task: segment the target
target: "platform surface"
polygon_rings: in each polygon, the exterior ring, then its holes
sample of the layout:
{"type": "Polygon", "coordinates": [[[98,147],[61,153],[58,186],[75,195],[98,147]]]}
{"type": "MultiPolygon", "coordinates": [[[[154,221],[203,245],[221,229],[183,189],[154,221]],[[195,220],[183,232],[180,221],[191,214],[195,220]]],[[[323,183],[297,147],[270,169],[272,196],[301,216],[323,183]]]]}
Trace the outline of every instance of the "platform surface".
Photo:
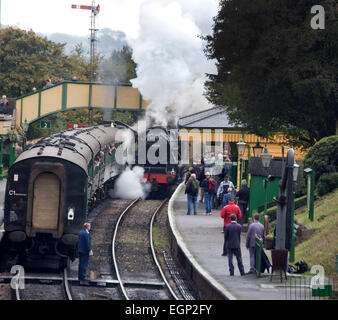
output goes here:
{"type": "MultiPolygon", "coordinates": [[[[279,279],[273,278],[271,283],[269,273],[263,273],[259,279],[256,274],[241,276],[238,269],[236,258],[234,257],[233,262],[235,269],[235,276],[230,276],[227,257],[222,256],[224,236],[223,232],[223,220],[220,216],[220,210],[212,210],[212,216],[206,216],[204,204],[198,202],[198,214],[187,215],[187,198],[182,190],[175,200],[173,206],[173,212],[176,226],[187,248],[194,258],[206,272],[235,297],[241,300],[283,300],[287,299],[287,294],[285,284],[285,280],[282,284],[279,279]]],[[[242,256],[245,272],[249,272],[250,266],[249,252],[245,246],[246,234],[242,231],[241,242],[241,248],[242,256]]],[[[271,262],[269,249],[265,251],[271,262]]]]}

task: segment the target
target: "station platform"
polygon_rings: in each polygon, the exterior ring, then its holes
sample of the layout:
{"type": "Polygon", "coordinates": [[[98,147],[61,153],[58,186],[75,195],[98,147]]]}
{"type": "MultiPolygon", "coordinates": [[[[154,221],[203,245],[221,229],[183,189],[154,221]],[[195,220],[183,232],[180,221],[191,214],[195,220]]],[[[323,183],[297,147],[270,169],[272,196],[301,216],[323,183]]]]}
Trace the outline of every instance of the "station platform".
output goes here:
{"type": "MultiPolygon", "coordinates": [[[[212,216],[206,216],[204,204],[198,202],[198,215],[193,214],[187,215],[187,198],[184,192],[184,185],[180,185],[172,199],[172,212],[169,212],[171,223],[174,226],[173,231],[179,241],[183,242],[181,245],[189,251],[190,256],[203,272],[208,281],[215,283],[227,299],[236,300],[283,300],[287,299],[285,280],[281,283],[279,278],[273,278],[271,283],[269,273],[261,274],[260,278],[255,274],[240,276],[236,258],[232,258],[235,269],[235,276],[230,276],[227,256],[222,256],[224,239],[223,228],[223,220],[220,216],[220,210],[212,210],[212,216]]],[[[242,256],[245,272],[248,272],[250,268],[249,252],[245,246],[246,233],[242,232],[241,241],[241,248],[242,256]]],[[[265,250],[265,251],[271,262],[270,250],[265,250]]]]}

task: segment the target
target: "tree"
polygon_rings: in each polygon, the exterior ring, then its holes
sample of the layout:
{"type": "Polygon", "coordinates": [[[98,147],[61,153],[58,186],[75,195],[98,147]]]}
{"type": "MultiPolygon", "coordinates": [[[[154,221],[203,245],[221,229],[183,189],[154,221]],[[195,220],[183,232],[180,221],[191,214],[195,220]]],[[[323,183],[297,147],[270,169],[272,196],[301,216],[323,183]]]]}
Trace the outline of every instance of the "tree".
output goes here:
{"type": "Polygon", "coordinates": [[[100,74],[103,81],[111,82],[116,80],[121,83],[130,83],[130,79],[136,78],[136,64],[132,58],[132,49],[128,46],[123,46],[122,50],[114,50],[110,58],[103,60],[100,69],[100,74]]]}
{"type": "Polygon", "coordinates": [[[70,79],[75,74],[79,80],[88,80],[89,65],[81,55],[79,51],[69,57],[63,53],[65,44],[58,44],[36,35],[33,31],[26,31],[11,27],[5,29],[1,29],[0,38],[0,92],[10,97],[17,97],[27,93],[31,92],[33,87],[42,88],[49,77],[54,80],[60,77],[66,79],[70,79]]]}
{"type": "Polygon", "coordinates": [[[331,135],[333,136],[326,137],[322,139],[318,142],[309,150],[304,159],[304,167],[306,168],[308,167],[314,170],[316,183],[323,174],[330,173],[338,172],[338,135],[331,135]]]}
{"type": "Polygon", "coordinates": [[[213,33],[204,38],[207,42],[206,53],[209,59],[215,59],[218,71],[216,75],[210,75],[206,85],[208,99],[217,106],[224,106],[230,118],[234,123],[244,125],[251,131],[266,137],[278,131],[284,132],[293,145],[307,148],[323,137],[335,134],[337,114],[337,71],[338,66],[337,49],[338,23],[336,17],[336,5],[334,0],[284,0],[280,1],[268,0],[249,1],[245,0],[221,0],[219,14],[214,18],[213,33]],[[310,12],[311,7],[320,4],[325,8],[325,30],[315,30],[311,28],[310,21],[313,16],[310,12]]]}

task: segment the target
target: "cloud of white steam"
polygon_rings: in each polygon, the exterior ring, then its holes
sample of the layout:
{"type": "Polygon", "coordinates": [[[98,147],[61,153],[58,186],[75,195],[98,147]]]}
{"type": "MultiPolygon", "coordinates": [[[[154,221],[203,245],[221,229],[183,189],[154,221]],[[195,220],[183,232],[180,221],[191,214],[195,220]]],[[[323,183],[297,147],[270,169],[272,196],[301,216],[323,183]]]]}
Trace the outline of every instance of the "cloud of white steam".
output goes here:
{"type": "Polygon", "coordinates": [[[137,64],[137,78],[132,80],[133,86],[138,88],[145,99],[152,102],[148,109],[148,115],[152,116],[158,124],[166,125],[169,119],[167,106],[172,110],[173,117],[181,116],[212,107],[203,95],[204,89],[204,83],[206,79],[205,73],[216,73],[215,63],[207,59],[203,51],[205,44],[200,35],[210,34],[213,22],[213,17],[217,15],[218,0],[148,0],[141,5],[139,21],[140,29],[138,38],[131,44],[133,48],[133,58],[137,64]]]}
{"type": "Polygon", "coordinates": [[[110,195],[114,198],[125,199],[135,199],[140,197],[144,200],[150,191],[151,185],[145,182],[143,176],[145,170],[141,167],[136,166],[131,170],[128,166],[115,182],[114,188],[110,195]]]}

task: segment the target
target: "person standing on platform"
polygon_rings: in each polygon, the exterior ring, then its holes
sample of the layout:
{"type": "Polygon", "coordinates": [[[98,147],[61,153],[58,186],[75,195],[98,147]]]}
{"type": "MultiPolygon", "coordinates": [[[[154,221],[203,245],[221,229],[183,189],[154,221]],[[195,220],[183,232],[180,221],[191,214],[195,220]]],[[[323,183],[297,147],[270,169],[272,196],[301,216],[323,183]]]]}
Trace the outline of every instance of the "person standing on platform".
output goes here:
{"type": "Polygon", "coordinates": [[[205,204],[206,211],[205,215],[211,215],[211,211],[212,207],[213,199],[215,193],[216,187],[216,183],[214,179],[212,179],[209,172],[206,172],[205,175],[206,178],[204,179],[202,183],[202,187],[204,188],[204,192],[205,204]]]}
{"type": "Polygon", "coordinates": [[[236,214],[231,214],[231,223],[227,225],[227,226],[224,231],[224,237],[227,241],[227,246],[228,260],[229,266],[230,276],[234,276],[233,255],[237,256],[236,257],[238,266],[241,276],[245,276],[244,267],[242,261],[241,249],[240,245],[241,229],[241,225],[236,222],[237,216],[236,218],[236,214]]]}
{"type": "Polygon", "coordinates": [[[0,101],[0,114],[8,114],[9,112],[9,101],[7,99],[6,95],[3,95],[1,100],[0,101]]]}
{"type": "Polygon", "coordinates": [[[195,169],[193,167],[189,167],[188,171],[185,177],[185,184],[187,183],[192,173],[195,173],[195,169]]]}
{"type": "Polygon", "coordinates": [[[242,219],[241,219],[240,223],[243,224],[247,222],[247,208],[249,200],[249,188],[247,187],[247,183],[246,179],[243,179],[241,185],[242,186],[240,190],[236,193],[236,195],[238,198],[238,206],[240,207],[242,215],[242,219]]]}
{"type": "Polygon", "coordinates": [[[86,222],[87,223],[84,223],[83,229],[79,232],[78,239],[78,246],[79,260],[78,277],[80,281],[80,283],[85,281],[86,276],[86,272],[88,267],[89,261],[89,256],[92,255],[91,244],[91,242],[89,232],[91,228],[91,227],[90,223],[86,222]]]}
{"type": "Polygon", "coordinates": [[[203,165],[200,168],[200,173],[199,178],[200,184],[199,182],[200,190],[200,202],[203,203],[204,195],[204,187],[203,189],[202,184],[205,178],[205,169],[203,165]]]}
{"type": "MultiPolygon", "coordinates": [[[[219,202],[219,203],[223,204],[223,199],[225,195],[226,194],[227,194],[229,188],[234,189],[236,189],[235,188],[232,182],[230,181],[229,176],[225,176],[223,181],[220,184],[217,191],[217,198],[219,202]]],[[[223,206],[224,208],[224,205],[223,206]]]]}
{"type": "Polygon", "coordinates": [[[264,241],[265,237],[265,230],[263,225],[259,222],[259,218],[260,218],[259,214],[255,214],[254,218],[254,222],[250,224],[248,229],[247,232],[246,243],[246,247],[249,251],[250,257],[250,270],[247,274],[254,273],[255,271],[255,238],[257,237],[263,241],[264,241]]]}
{"type": "Polygon", "coordinates": [[[231,223],[231,219],[230,218],[233,213],[235,215],[237,220],[239,220],[241,217],[241,213],[240,208],[236,205],[234,203],[234,199],[232,198],[229,199],[229,204],[222,209],[220,215],[224,220],[224,225],[223,229],[224,233],[224,241],[222,257],[227,255],[227,239],[225,231],[225,228],[231,223]]]}
{"type": "Polygon", "coordinates": [[[229,204],[229,200],[232,199],[233,199],[234,204],[236,202],[236,198],[234,194],[232,194],[233,189],[232,188],[228,188],[226,195],[225,193],[222,200],[222,207],[224,207],[228,205],[229,204]]]}
{"type": "Polygon", "coordinates": [[[196,174],[194,173],[192,173],[186,184],[185,194],[186,193],[187,194],[188,206],[188,210],[187,215],[190,215],[191,211],[191,205],[193,202],[194,214],[195,215],[197,215],[197,200],[198,192],[199,188],[197,179],[196,178],[196,174]]]}

